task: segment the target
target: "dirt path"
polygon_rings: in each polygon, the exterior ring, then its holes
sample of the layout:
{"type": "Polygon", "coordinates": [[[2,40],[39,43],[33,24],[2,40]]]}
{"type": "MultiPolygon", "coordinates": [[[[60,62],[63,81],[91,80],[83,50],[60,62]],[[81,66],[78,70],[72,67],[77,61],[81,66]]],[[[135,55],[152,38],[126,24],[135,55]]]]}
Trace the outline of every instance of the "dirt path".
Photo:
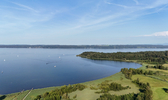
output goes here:
{"type": "Polygon", "coordinates": [[[25,100],[26,98],[30,93],[33,89],[33,87],[29,92],[22,100],[25,100]]]}

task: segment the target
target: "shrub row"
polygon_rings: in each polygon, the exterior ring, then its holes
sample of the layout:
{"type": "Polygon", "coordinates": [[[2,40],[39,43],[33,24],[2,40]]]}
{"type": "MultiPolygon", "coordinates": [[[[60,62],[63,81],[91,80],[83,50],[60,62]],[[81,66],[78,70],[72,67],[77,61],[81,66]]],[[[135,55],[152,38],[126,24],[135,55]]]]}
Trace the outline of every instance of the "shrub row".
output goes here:
{"type": "Polygon", "coordinates": [[[73,84],[75,85],[71,85],[65,86],[67,85],[62,86],[60,89],[56,88],[55,90],[48,92],[47,92],[42,95],[38,95],[34,100],[58,100],[65,99],[69,99],[68,93],[74,92],[74,91],[78,90],[82,90],[86,88],[86,86],[81,84],[73,84]]]}

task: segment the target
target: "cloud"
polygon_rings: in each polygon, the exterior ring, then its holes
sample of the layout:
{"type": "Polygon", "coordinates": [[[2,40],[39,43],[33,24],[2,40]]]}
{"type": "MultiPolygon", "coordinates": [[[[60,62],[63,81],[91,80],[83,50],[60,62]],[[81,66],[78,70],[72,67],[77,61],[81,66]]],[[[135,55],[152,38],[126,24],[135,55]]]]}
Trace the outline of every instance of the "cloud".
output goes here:
{"type": "MultiPolygon", "coordinates": [[[[157,13],[162,10],[164,10],[168,3],[168,1],[166,0],[156,0],[148,4],[142,5],[138,5],[139,4],[138,0],[133,0],[137,5],[138,6],[130,6],[118,4],[110,2],[109,2],[106,0],[104,0],[105,5],[106,4],[118,6],[123,8],[125,9],[118,12],[112,13],[107,13],[109,14],[104,16],[102,15],[101,17],[97,17],[95,13],[95,15],[89,14],[88,15],[96,16],[96,18],[93,17],[94,19],[88,17],[85,19],[86,23],[82,23],[82,25],[76,25],[81,27],[75,27],[78,28],[89,26],[95,25],[102,24],[109,22],[109,21],[113,23],[113,21],[117,20],[122,20],[120,19],[121,17],[123,22],[125,18],[126,21],[128,21],[128,19],[131,20],[141,16],[148,15],[153,13],[157,13]]],[[[122,21],[118,21],[120,22],[122,21]]],[[[110,9],[109,10],[110,12],[110,9]]]]}
{"type": "Polygon", "coordinates": [[[21,4],[13,2],[10,3],[12,3],[26,9],[34,12],[38,12],[38,11],[28,6],[21,4]]]}
{"type": "MultiPolygon", "coordinates": [[[[123,4],[118,4],[111,2],[106,1],[108,0],[104,0],[104,3],[100,2],[102,3],[98,6],[101,8],[105,6],[109,8],[105,10],[96,9],[95,13],[94,10],[89,12],[87,12],[86,16],[84,15],[83,14],[81,18],[80,15],[78,20],[83,20],[76,23],[73,23],[70,28],[66,29],[69,31],[70,30],[69,34],[73,34],[88,33],[92,31],[98,30],[109,27],[110,26],[114,26],[119,24],[123,24],[123,23],[137,18],[145,15],[149,15],[154,13],[158,13],[160,11],[164,10],[166,6],[168,3],[166,0],[155,0],[151,2],[141,4],[141,3],[137,1],[139,0],[135,0],[133,1],[137,4],[133,6],[121,5],[123,4]],[[111,9],[110,8],[112,8],[117,7],[115,6],[125,8],[117,12],[111,9]],[[100,12],[102,12],[102,11],[107,12],[106,14],[100,12]],[[101,15],[99,14],[101,13],[101,15]],[[89,15],[91,16],[88,16],[89,15]],[[84,16],[86,17],[83,17],[84,16]]],[[[164,36],[166,35],[160,34],[160,35],[164,36]]],[[[159,36],[159,34],[154,34],[157,35],[159,36]]],[[[154,36],[153,33],[152,35],[154,36]]],[[[67,33],[66,31],[65,33],[67,33]]],[[[140,37],[142,37],[141,35],[140,37]]],[[[147,38],[147,35],[146,36],[147,38]]]]}
{"type": "MultiPolygon", "coordinates": [[[[140,5],[143,1],[139,2],[138,0],[132,0],[131,3],[137,3],[132,6],[123,5],[119,2],[117,3],[113,2],[109,2],[106,0],[103,1],[99,0],[102,1],[97,3],[97,2],[93,5],[92,6],[88,6],[89,10],[84,12],[80,12],[80,14],[79,14],[75,12],[79,10],[77,9],[86,5],[77,6],[77,7],[73,9],[70,8],[72,7],[64,7],[59,8],[57,12],[53,14],[49,12],[54,12],[49,10],[51,9],[45,8],[44,7],[45,11],[41,11],[41,9],[38,9],[38,12],[32,5],[31,7],[20,3],[12,2],[13,4],[17,5],[18,8],[30,11],[26,14],[28,15],[19,15],[12,12],[11,11],[9,15],[8,13],[8,18],[3,18],[6,19],[14,19],[13,22],[14,24],[9,23],[9,24],[12,28],[13,26],[18,27],[18,31],[20,28],[20,26],[30,28],[36,26],[42,26],[38,23],[41,22],[48,22],[52,20],[52,19],[57,20],[57,14],[59,16],[58,17],[63,16],[64,16],[66,12],[66,16],[71,16],[65,21],[67,22],[62,21],[61,24],[66,23],[65,27],[60,25],[59,24],[60,22],[50,24],[50,27],[46,25],[41,24],[47,28],[45,29],[52,27],[51,31],[52,29],[54,32],[59,25],[60,27],[57,31],[61,31],[63,33],[65,30],[65,28],[69,31],[70,30],[74,32],[64,32],[67,33],[74,34],[75,32],[82,33],[83,33],[94,30],[99,30],[99,29],[108,27],[113,25],[122,24],[122,23],[130,20],[135,19],[141,16],[157,12],[165,9],[166,5],[168,2],[165,0],[155,0],[149,3],[144,3],[144,5],[140,5]],[[61,9],[64,8],[66,11],[61,11],[61,9]],[[70,20],[72,15],[75,17],[70,20]],[[114,10],[115,7],[119,8],[119,9],[114,10]],[[125,9],[121,9],[118,7],[124,8],[125,9]],[[36,13],[31,13],[31,12],[35,12],[36,13]],[[70,24],[71,25],[66,25],[68,24],[70,24]]],[[[6,24],[7,28],[8,24],[6,24]]],[[[4,13],[6,13],[5,10],[4,13]]]]}
{"type": "Polygon", "coordinates": [[[20,8],[8,6],[0,6],[0,8],[7,8],[19,10],[28,10],[26,9],[20,8]]]}
{"type": "Polygon", "coordinates": [[[110,4],[124,8],[130,8],[130,7],[123,5],[118,4],[105,1],[103,1],[107,4],[110,4]]]}
{"type": "Polygon", "coordinates": [[[162,32],[158,32],[148,35],[142,35],[146,37],[154,36],[158,37],[156,36],[162,36],[167,37],[168,35],[168,31],[164,31],[162,32]]]}
{"type": "Polygon", "coordinates": [[[138,0],[133,0],[138,6],[139,4],[138,0]]]}
{"type": "Polygon", "coordinates": [[[0,10],[1,12],[0,17],[1,21],[0,26],[0,35],[4,35],[21,34],[25,33],[24,34],[29,32],[30,34],[37,34],[37,30],[36,33],[35,32],[34,33],[35,29],[40,29],[41,27],[45,30],[48,28],[44,29],[44,28],[46,25],[42,23],[45,23],[53,19],[53,18],[57,12],[50,11],[46,12],[39,9],[39,12],[38,12],[32,8],[24,5],[17,6],[13,5],[11,6],[0,6],[3,10],[0,10]]]}

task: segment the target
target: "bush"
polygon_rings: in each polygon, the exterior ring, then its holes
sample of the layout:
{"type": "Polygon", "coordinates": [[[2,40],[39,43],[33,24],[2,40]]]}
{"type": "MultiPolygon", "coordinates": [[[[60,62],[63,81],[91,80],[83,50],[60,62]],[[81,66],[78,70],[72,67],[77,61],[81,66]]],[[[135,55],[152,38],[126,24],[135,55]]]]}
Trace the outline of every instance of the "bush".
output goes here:
{"type": "Polygon", "coordinates": [[[53,91],[44,93],[42,97],[40,96],[42,95],[38,95],[35,99],[36,100],[42,100],[40,99],[45,100],[61,100],[61,98],[68,99],[69,99],[68,94],[69,93],[70,93],[77,90],[78,88],[78,90],[82,90],[86,88],[86,86],[81,84],[73,84],[75,85],[70,85],[66,86],[66,85],[63,86],[59,89],[57,88],[54,90],[53,91]]]}
{"type": "Polygon", "coordinates": [[[101,89],[101,92],[104,93],[109,93],[107,92],[112,90],[113,91],[118,91],[130,88],[129,86],[124,87],[120,84],[114,82],[110,83],[109,83],[105,81],[106,82],[101,82],[103,83],[99,84],[99,89],[101,89]]]}
{"type": "Polygon", "coordinates": [[[77,96],[77,94],[73,96],[73,98],[74,100],[77,96]]]}
{"type": "Polygon", "coordinates": [[[90,85],[90,89],[93,90],[98,90],[98,88],[91,86],[90,85]]]}

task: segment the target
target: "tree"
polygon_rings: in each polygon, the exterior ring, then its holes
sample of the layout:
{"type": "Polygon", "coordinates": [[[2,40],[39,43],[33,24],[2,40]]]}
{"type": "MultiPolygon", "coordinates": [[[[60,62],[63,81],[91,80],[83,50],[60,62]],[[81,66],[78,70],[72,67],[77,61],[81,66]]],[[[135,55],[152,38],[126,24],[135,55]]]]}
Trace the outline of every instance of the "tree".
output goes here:
{"type": "Polygon", "coordinates": [[[149,86],[147,86],[144,93],[145,93],[145,100],[152,100],[152,95],[153,93],[149,86]]]}

